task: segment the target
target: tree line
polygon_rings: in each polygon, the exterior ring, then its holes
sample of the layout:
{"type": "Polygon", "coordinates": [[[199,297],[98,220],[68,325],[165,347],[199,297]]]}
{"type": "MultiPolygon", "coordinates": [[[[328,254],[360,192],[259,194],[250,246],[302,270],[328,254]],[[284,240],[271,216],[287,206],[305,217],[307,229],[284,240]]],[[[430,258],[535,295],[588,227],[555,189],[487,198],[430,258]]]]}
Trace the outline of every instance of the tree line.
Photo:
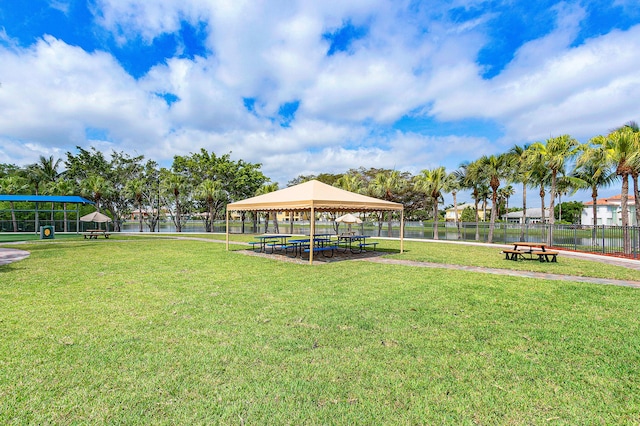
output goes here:
{"type": "MultiPolygon", "coordinates": [[[[439,210],[446,194],[452,194],[457,224],[457,195],[459,191],[469,191],[474,201],[475,223],[479,222],[480,204],[491,205],[488,241],[492,243],[495,224],[501,211],[509,211],[508,202],[515,192],[513,185],[521,185],[523,197],[521,238],[524,238],[528,189],[536,190],[540,198],[543,222],[555,224],[555,214],[545,218],[547,195],[549,211],[553,212],[560,197],[584,188],[592,191],[595,227],[598,190],[621,180],[622,227],[629,227],[629,179],[633,182],[636,218],[640,224],[640,200],[638,182],[640,167],[640,130],[636,122],[630,122],[604,135],[599,135],[582,144],[568,134],[525,145],[515,145],[505,153],[483,156],[472,162],[465,162],[451,172],[442,167],[423,170],[416,175],[395,170],[370,168],[359,168],[336,174],[301,175],[287,183],[288,187],[314,178],[349,191],[404,204],[406,217],[410,219],[432,219],[434,223],[434,238],[438,238],[439,210]]],[[[186,217],[199,212],[209,233],[214,220],[223,218],[226,204],[259,194],[277,190],[279,186],[262,173],[261,164],[232,160],[229,153],[219,156],[204,149],[186,156],[175,156],[171,168],[160,168],[156,162],[121,152],[113,152],[109,159],[94,148],[87,150],[77,146],[78,153],[67,152],[63,171],[59,172],[63,160],[41,157],[39,162],[22,168],[9,164],[0,164],[0,192],[7,194],[41,193],[63,195],[82,195],[94,201],[98,210],[104,209],[112,215],[117,232],[122,221],[134,209],[147,212],[147,216],[139,215],[140,231],[144,223],[153,231],[162,210],[172,219],[178,232],[182,230],[186,217]]],[[[377,213],[378,234],[386,221],[389,234],[394,213],[377,213]]],[[[553,240],[553,226],[549,226],[548,241],[553,240]]],[[[631,245],[625,241],[625,252],[631,245]]],[[[476,226],[476,239],[480,238],[476,226]]]]}

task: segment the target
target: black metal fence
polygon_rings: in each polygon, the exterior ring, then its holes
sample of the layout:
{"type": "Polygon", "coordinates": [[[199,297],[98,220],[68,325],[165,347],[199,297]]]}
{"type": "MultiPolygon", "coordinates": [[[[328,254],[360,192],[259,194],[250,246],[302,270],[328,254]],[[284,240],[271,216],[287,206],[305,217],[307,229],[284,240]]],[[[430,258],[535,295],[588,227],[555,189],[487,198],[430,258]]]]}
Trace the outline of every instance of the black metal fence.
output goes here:
{"type": "MultiPolygon", "coordinates": [[[[640,227],[634,226],[625,228],[618,226],[567,225],[559,224],[553,226],[551,246],[572,250],[640,259],[640,227]]],[[[494,226],[493,243],[510,244],[517,241],[548,242],[550,224],[528,224],[523,227],[519,224],[498,222],[494,226]]],[[[461,222],[457,225],[450,222],[438,222],[438,240],[488,242],[489,222],[461,222]]],[[[400,230],[400,222],[393,222],[390,234],[387,223],[365,222],[357,225],[352,225],[352,229],[363,235],[399,238],[400,230]]],[[[426,239],[434,239],[434,222],[410,222],[405,223],[405,238],[426,239]]],[[[67,221],[67,232],[81,232],[88,228],[93,228],[96,224],[79,222],[74,218],[67,221]]],[[[17,224],[19,232],[39,232],[34,220],[19,220],[17,224]]],[[[194,220],[187,223],[182,229],[186,232],[205,232],[203,220],[194,220]]],[[[55,232],[64,232],[64,221],[40,219],[37,226],[54,226],[55,232]]],[[[295,222],[293,233],[308,234],[310,226],[308,222],[295,222]]],[[[264,232],[264,222],[254,228],[253,223],[245,222],[244,233],[264,232]]],[[[130,221],[122,224],[122,230],[128,232],[138,232],[140,224],[136,221],[130,221]]],[[[0,231],[5,232],[13,232],[13,222],[9,220],[0,220],[0,231]]],[[[163,221],[160,225],[160,232],[176,232],[171,221],[163,221]]],[[[330,222],[318,222],[317,227],[327,232],[335,232],[334,224],[330,222]]],[[[225,221],[215,221],[213,232],[225,232],[225,221]]],[[[289,223],[279,223],[279,233],[291,232],[289,223]]],[[[238,233],[242,232],[242,227],[239,223],[233,222],[231,232],[238,233]]],[[[273,224],[269,224],[268,232],[274,232],[273,224]]],[[[340,225],[339,231],[346,231],[346,225],[340,225]]],[[[148,226],[144,225],[144,232],[149,232],[148,226]]]]}

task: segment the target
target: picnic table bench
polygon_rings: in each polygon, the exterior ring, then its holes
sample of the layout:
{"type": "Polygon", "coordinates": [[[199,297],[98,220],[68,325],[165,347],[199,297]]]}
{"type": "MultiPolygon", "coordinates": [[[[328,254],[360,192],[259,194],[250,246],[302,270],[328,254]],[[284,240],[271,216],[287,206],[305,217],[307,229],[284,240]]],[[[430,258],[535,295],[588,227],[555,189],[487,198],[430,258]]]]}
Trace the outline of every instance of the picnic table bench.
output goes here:
{"type": "Polygon", "coordinates": [[[101,235],[108,239],[111,234],[107,231],[106,230],[94,229],[90,229],[88,230],[87,230],[83,233],[84,239],[96,239],[101,235]]]}
{"type": "Polygon", "coordinates": [[[303,250],[304,253],[310,253],[311,249],[315,253],[320,251],[323,255],[325,257],[333,257],[334,253],[334,252],[338,247],[334,245],[326,245],[324,246],[313,246],[313,248],[308,247],[303,250]],[[328,256],[326,254],[330,250],[331,254],[332,255],[328,256]]]}

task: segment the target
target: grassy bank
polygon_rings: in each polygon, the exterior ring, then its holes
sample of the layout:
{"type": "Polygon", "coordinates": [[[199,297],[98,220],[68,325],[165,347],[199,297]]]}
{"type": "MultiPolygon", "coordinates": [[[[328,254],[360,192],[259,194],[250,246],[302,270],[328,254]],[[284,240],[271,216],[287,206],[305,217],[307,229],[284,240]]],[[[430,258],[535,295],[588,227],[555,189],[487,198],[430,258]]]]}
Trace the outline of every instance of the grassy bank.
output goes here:
{"type": "MultiPolygon", "coordinates": [[[[109,240],[24,244],[19,247],[33,253],[28,259],[0,268],[0,331],[0,423],[253,424],[352,424],[507,423],[516,424],[637,423],[640,419],[640,331],[638,291],[633,289],[359,262],[339,262],[312,267],[224,251],[223,243],[115,237],[109,240]]],[[[462,261],[445,245],[408,243],[405,258],[462,261]]],[[[475,252],[475,247],[457,247],[472,262],[489,262],[487,252],[475,252]]],[[[397,242],[385,241],[382,247],[393,251],[397,242]]],[[[502,259],[493,247],[490,256],[502,259]]]]}

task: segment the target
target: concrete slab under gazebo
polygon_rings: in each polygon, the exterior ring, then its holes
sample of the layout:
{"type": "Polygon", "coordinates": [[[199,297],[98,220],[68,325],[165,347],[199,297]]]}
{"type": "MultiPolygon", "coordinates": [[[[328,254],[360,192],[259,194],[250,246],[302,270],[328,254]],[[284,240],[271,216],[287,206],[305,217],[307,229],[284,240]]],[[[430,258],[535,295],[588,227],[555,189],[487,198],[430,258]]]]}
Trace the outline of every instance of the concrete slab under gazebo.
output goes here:
{"type": "MultiPolygon", "coordinates": [[[[226,248],[229,249],[229,216],[231,211],[309,211],[311,220],[310,233],[310,240],[313,241],[315,233],[315,212],[359,212],[382,211],[399,211],[401,215],[400,244],[400,251],[403,252],[404,217],[403,204],[386,201],[351,192],[325,184],[315,179],[304,183],[277,191],[228,204],[226,215],[226,248]]],[[[313,263],[313,250],[309,251],[309,264],[313,263]]]]}

